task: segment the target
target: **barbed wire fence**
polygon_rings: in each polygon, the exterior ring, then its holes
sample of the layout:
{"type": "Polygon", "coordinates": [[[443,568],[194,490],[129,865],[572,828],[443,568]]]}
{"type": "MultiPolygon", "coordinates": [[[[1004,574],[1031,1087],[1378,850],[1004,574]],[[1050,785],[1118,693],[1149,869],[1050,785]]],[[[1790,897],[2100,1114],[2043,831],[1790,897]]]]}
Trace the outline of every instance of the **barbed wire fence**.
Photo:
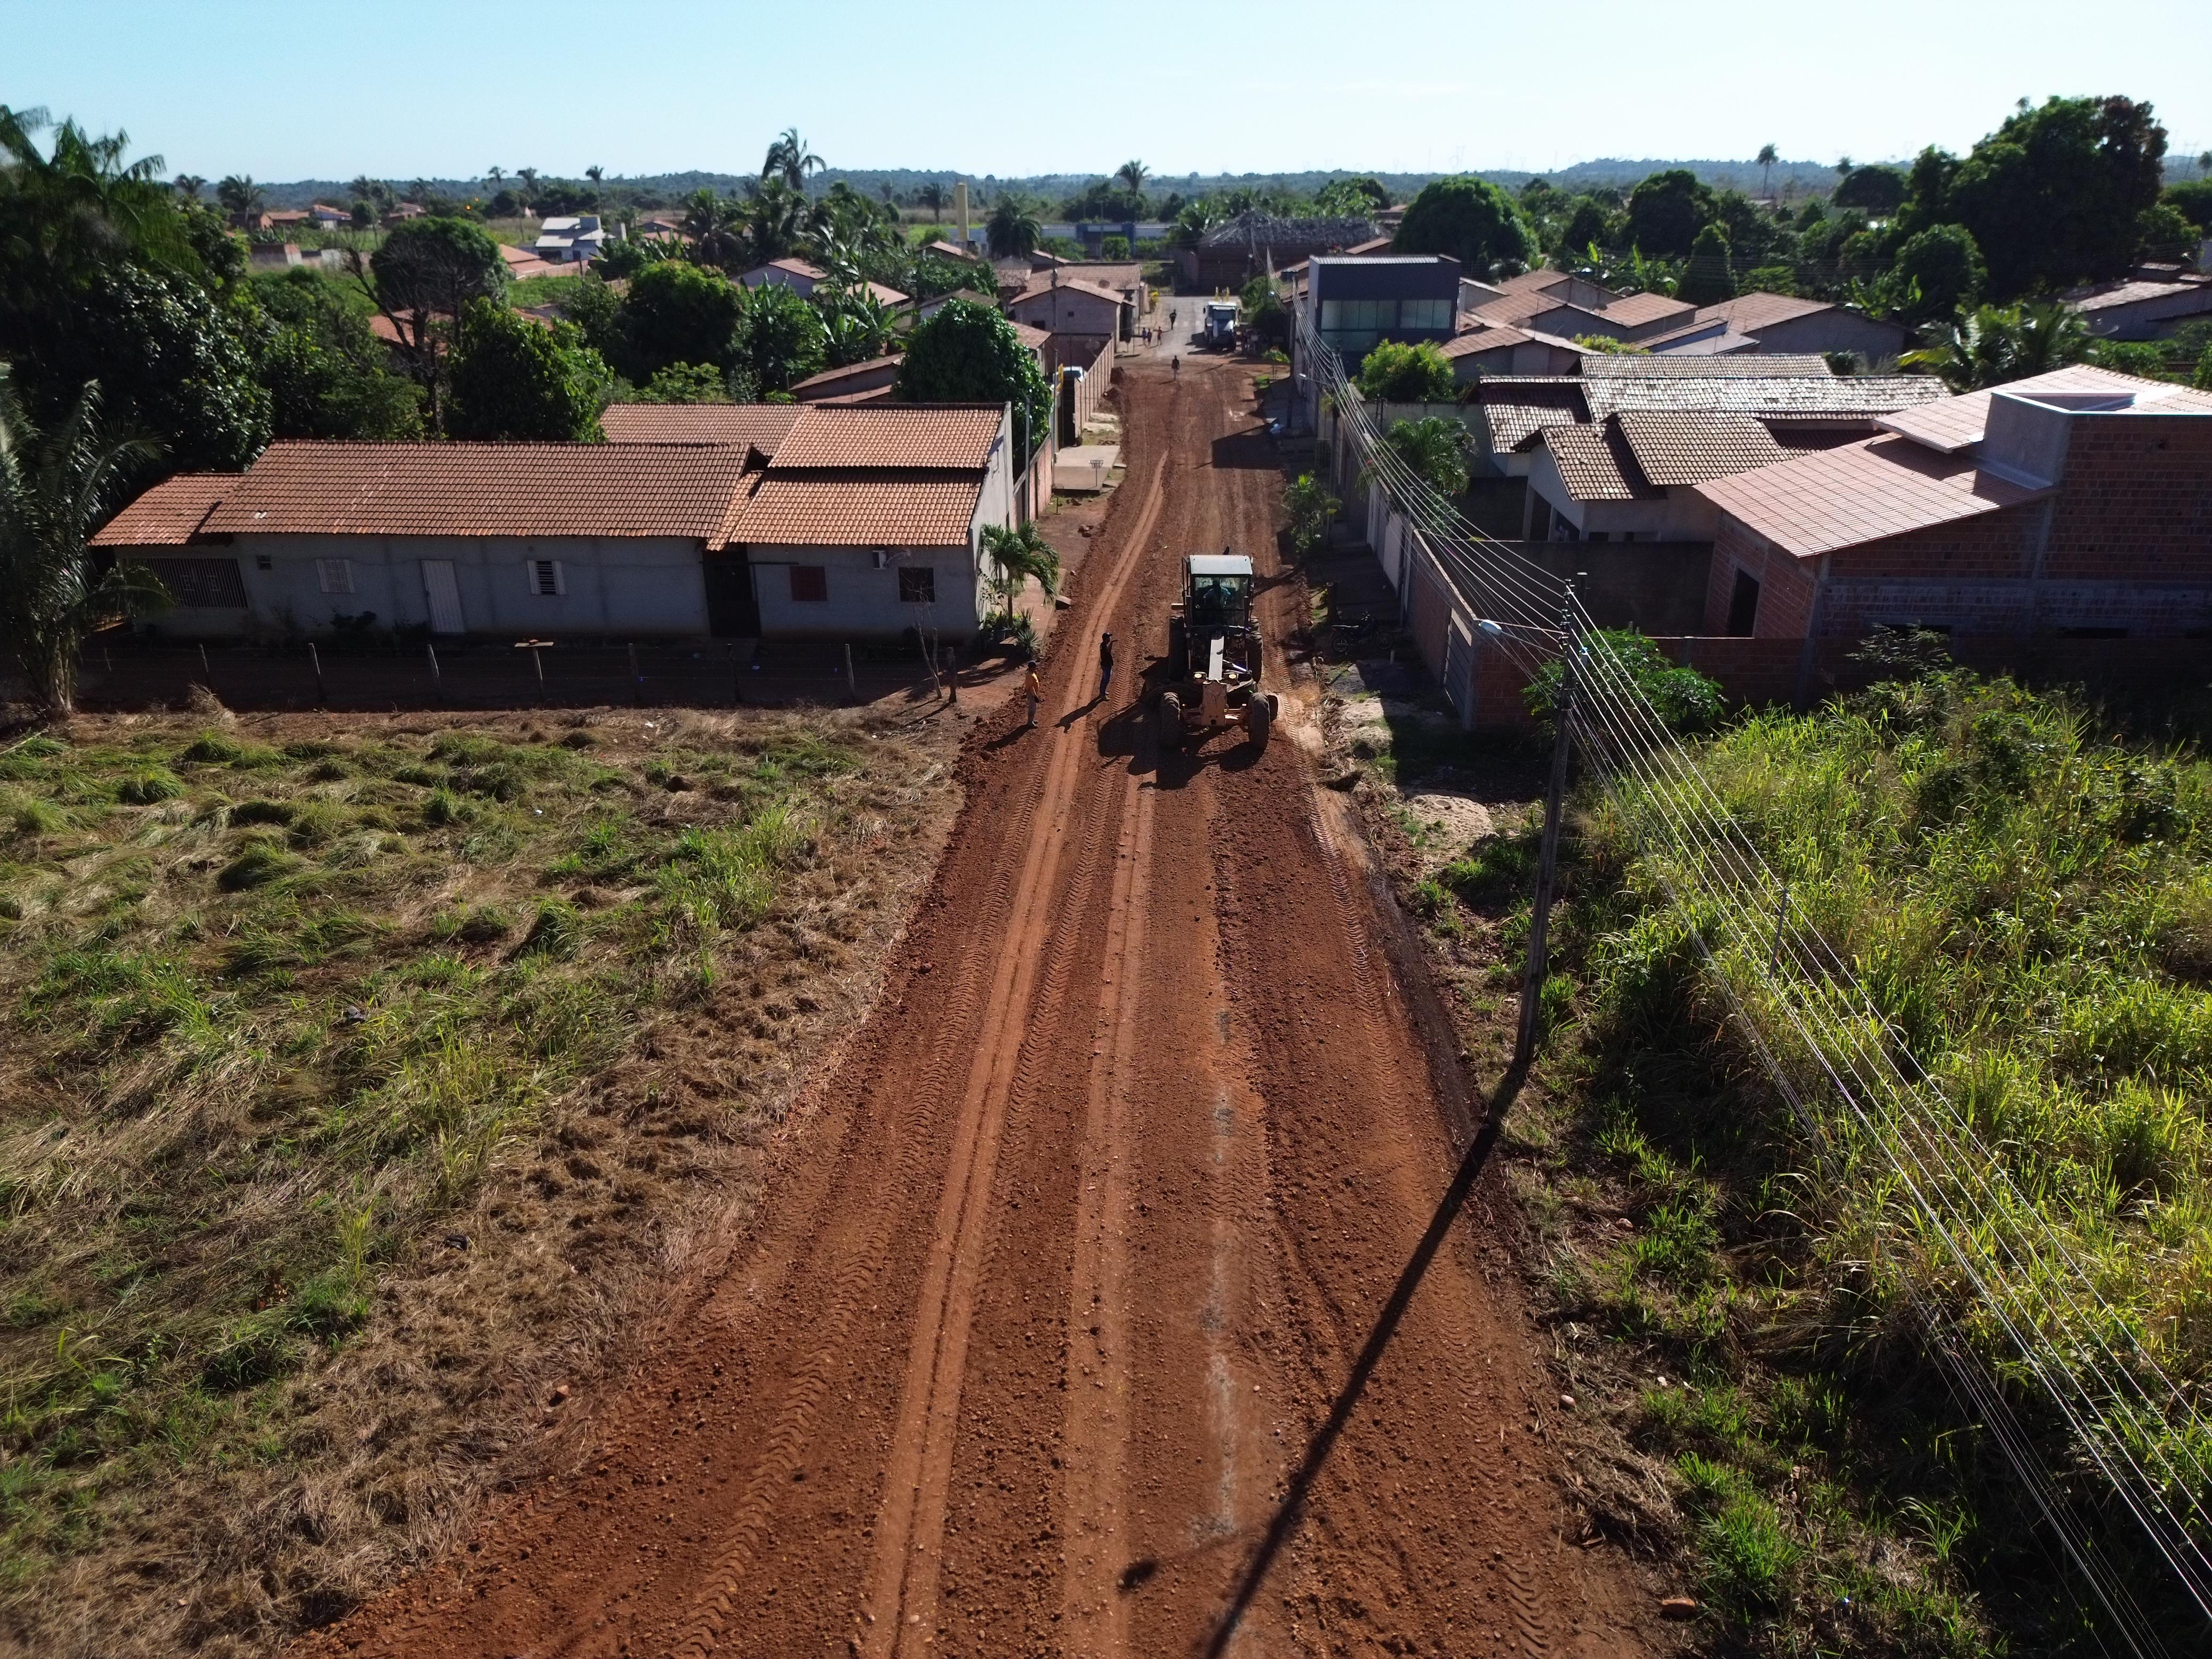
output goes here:
{"type": "Polygon", "coordinates": [[[1829,1175],[1881,1194],[1886,1217],[1903,1222],[1913,1248],[1899,1254],[1907,1306],[1955,1399],[1985,1430],[2057,1546],[2109,1619],[2098,1639],[2143,1659],[2166,1652],[2158,1629],[2079,1512],[2099,1486],[2134,1522],[2201,1613],[2212,1622],[2212,1429],[2126,1314],[2113,1305],[2060,1229],[2039,1208],[1929,1072],[1766,860],[1566,581],[1474,526],[1395,453],[1338,357],[1299,317],[1299,370],[1357,458],[1358,474],[1410,527],[1401,556],[1431,563],[1462,628],[1531,679],[1571,655],[1574,671],[1555,715],[1689,931],[1729,1015],[1829,1175]],[[2033,1401],[2064,1432],[2065,1455],[2054,1459],[2022,1420],[2014,1398],[2033,1401]]]}

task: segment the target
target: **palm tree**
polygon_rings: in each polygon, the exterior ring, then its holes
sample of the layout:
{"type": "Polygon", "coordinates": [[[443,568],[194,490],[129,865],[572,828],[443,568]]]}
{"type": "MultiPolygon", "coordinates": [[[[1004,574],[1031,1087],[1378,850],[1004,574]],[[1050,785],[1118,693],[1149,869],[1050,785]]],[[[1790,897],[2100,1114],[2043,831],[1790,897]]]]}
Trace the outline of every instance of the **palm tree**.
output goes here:
{"type": "Polygon", "coordinates": [[[496,192],[507,175],[504,167],[493,166],[487,168],[485,177],[496,192]]]}
{"type": "Polygon", "coordinates": [[[941,214],[946,202],[946,191],[942,185],[931,180],[920,187],[916,192],[915,198],[918,204],[934,215],[941,214]]]}
{"type": "Polygon", "coordinates": [[[1015,196],[1001,195],[987,223],[987,236],[991,254],[996,258],[1025,257],[1034,252],[1042,240],[1042,226],[1032,211],[1015,196]]]}
{"type": "Polygon", "coordinates": [[[792,254],[813,228],[805,197],[778,175],[757,186],[741,210],[752,261],[758,264],[792,254]]]}
{"type": "Polygon", "coordinates": [[[159,453],[151,440],[113,434],[100,420],[97,383],[88,382],[53,432],[41,439],[0,379],[0,636],[9,640],[39,702],[58,715],[72,713],[79,649],[85,636],[110,619],[157,612],[170,603],[167,592],[143,566],[118,564],[103,574],[97,570],[86,544],[134,468],[159,453]]]}
{"type": "Polygon", "coordinates": [[[2093,341],[2080,314],[2061,301],[2051,301],[2002,307],[1986,305],[1937,327],[1929,346],[1901,356],[1900,367],[1929,368],[1955,393],[2005,384],[2085,360],[2093,341]]]}
{"type": "Polygon", "coordinates": [[[2212,177],[2212,150],[2208,150],[2199,154],[2196,160],[2201,177],[2212,177]]]}
{"type": "Polygon", "coordinates": [[[599,165],[588,166],[585,170],[586,177],[596,185],[602,181],[604,174],[604,167],[599,165]]]}
{"type": "Polygon", "coordinates": [[[179,173],[174,179],[173,186],[178,195],[188,202],[197,203],[206,183],[204,178],[187,173],[179,173]]]}
{"type": "Polygon", "coordinates": [[[1770,143],[1762,146],[1756,157],[1757,161],[1762,167],[1762,196],[1771,198],[1771,169],[1778,158],[1776,146],[1770,143]]]}
{"type": "Polygon", "coordinates": [[[809,149],[795,127],[786,129],[768,149],[761,174],[763,184],[775,176],[793,191],[803,193],[807,176],[826,166],[820,157],[809,149]]]}
{"type": "Polygon", "coordinates": [[[1013,617],[1013,608],[1029,579],[1037,579],[1048,598],[1056,595],[1060,578],[1060,557],[1032,522],[1016,526],[986,526],[981,533],[982,549],[997,567],[992,584],[1009,623],[1013,617]]]}
{"type": "Polygon", "coordinates": [[[1141,196],[1145,183],[1151,175],[1149,168],[1141,160],[1132,159],[1124,162],[1115,172],[1114,177],[1124,185],[1133,195],[1141,196]]]}
{"type": "Polygon", "coordinates": [[[536,168],[525,167],[516,169],[515,175],[522,189],[526,212],[533,208],[540,174],[536,168]]]}
{"type": "Polygon", "coordinates": [[[250,175],[230,175],[220,181],[216,187],[217,201],[222,208],[240,228],[247,227],[266,202],[264,194],[250,175]]]}
{"type": "Polygon", "coordinates": [[[1466,444],[1467,429],[1457,422],[1437,416],[1416,420],[1396,420],[1385,435],[1385,444],[1407,468],[1444,496],[1455,496],[1467,489],[1469,476],[1466,444]]]}

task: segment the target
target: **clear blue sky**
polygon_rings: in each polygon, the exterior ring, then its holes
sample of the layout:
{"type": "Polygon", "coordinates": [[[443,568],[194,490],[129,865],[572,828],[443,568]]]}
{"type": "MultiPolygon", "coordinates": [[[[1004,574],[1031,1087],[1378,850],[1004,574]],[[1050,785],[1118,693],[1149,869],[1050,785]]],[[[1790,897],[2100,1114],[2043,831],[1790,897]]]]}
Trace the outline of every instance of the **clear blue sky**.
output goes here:
{"type": "Polygon", "coordinates": [[[612,174],[754,168],[768,140],[791,124],[832,164],[1002,174],[1106,171],[1134,155],[1159,172],[1553,167],[1602,156],[1747,157],[1769,141],[1792,160],[1903,157],[1930,141],[1963,150],[2026,95],[2119,92],[2153,101],[2182,155],[2212,147],[2212,4],[2205,1],[1858,0],[1845,5],[1580,0],[1566,4],[1361,0],[1043,5],[944,0],[892,5],[823,0],[712,4],[653,0],[333,3],[320,0],[0,0],[0,101],[130,133],[135,149],[208,178],[476,177],[492,164],[572,177],[595,162],[612,174]]]}

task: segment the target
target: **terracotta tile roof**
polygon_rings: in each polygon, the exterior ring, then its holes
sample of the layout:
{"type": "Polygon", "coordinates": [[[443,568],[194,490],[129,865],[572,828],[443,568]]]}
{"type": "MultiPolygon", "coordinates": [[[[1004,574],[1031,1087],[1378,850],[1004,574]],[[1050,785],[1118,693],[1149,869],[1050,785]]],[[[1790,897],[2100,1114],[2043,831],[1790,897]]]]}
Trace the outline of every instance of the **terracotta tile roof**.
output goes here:
{"type": "Polygon", "coordinates": [[[1472,424],[1494,453],[1509,453],[1527,443],[1539,432],[1551,427],[1586,423],[1589,416],[1580,383],[1568,376],[1550,378],[1516,377],[1489,377],[1480,381],[1469,409],[1478,411],[1472,424]]]}
{"type": "Polygon", "coordinates": [[[754,275],[763,270],[777,270],[820,281],[827,280],[830,275],[826,270],[802,258],[792,256],[767,262],[747,275],[754,275]]]}
{"type": "Polygon", "coordinates": [[[794,469],[913,469],[983,471],[998,439],[1003,411],[999,405],[954,404],[908,404],[883,409],[850,410],[807,409],[772,459],[771,471],[786,473],[794,469]]]}
{"type": "Polygon", "coordinates": [[[1526,343],[1536,337],[1534,332],[1504,325],[1490,325],[1478,320],[1476,325],[1464,330],[1437,348],[1448,360],[1526,343]]]}
{"type": "Polygon", "coordinates": [[[1621,434],[1644,477],[1656,486],[1694,484],[1771,465],[1789,458],[1765,426],[1749,415],[1630,410],[1615,416],[1609,423],[1621,434]]]}
{"type": "Polygon", "coordinates": [[[187,544],[213,507],[240,478],[234,473],[187,473],[175,475],[154,485],[125,507],[89,540],[93,546],[170,546],[187,544]]]}
{"type": "Polygon", "coordinates": [[[1884,435],[1697,485],[1698,495],[1796,556],[1811,556],[2015,506],[2050,493],[2017,484],[1978,469],[1970,459],[1940,454],[1900,436],[1884,435]]]}
{"type": "Polygon", "coordinates": [[[1586,379],[1725,378],[1776,378],[1808,377],[1817,380],[1835,379],[1825,358],[1816,354],[1778,354],[1770,356],[1670,356],[1633,354],[1590,354],[1581,371],[1586,379]]]}
{"type": "MultiPolygon", "coordinates": [[[[1978,445],[1984,435],[1991,392],[1985,390],[1936,400],[1921,408],[1886,414],[1880,425],[1940,453],[1954,453],[1978,445]]],[[[2175,404],[2177,408],[2194,407],[2197,395],[2170,384],[2143,380],[2081,364],[2008,383],[2001,389],[2012,393],[2126,392],[2169,401],[2178,393],[2191,400],[2175,404]]],[[[2205,399],[2203,406],[2212,407],[2212,399],[2205,399]]]]}
{"type": "Polygon", "coordinates": [[[1488,301],[1470,308],[1468,313],[1495,326],[1512,326],[1528,321],[1540,315],[1562,308],[1564,302],[1548,293],[1536,290],[1510,291],[1500,298],[1488,301]]]}
{"type": "Polygon", "coordinates": [[[881,304],[888,307],[903,304],[908,298],[908,295],[890,286],[869,281],[864,285],[871,295],[881,304]]]}
{"type": "Polygon", "coordinates": [[[1754,334],[1759,329],[1835,307],[1833,302],[1756,291],[1696,310],[1695,316],[1701,321],[1717,319],[1726,321],[1734,331],[1754,334]]]}
{"type": "Polygon", "coordinates": [[[789,391],[804,403],[809,392],[842,393],[860,384],[882,384],[895,377],[904,360],[902,352],[826,370],[793,383],[789,391]]]}
{"type": "Polygon", "coordinates": [[[1544,430],[1539,441],[1550,453],[1568,494],[1577,501],[1625,501],[1663,498],[1665,490],[1643,478],[1632,450],[1616,426],[1611,423],[1601,426],[1577,425],[1553,426],[1544,430]]]}
{"type": "Polygon", "coordinates": [[[1051,332],[1009,319],[1010,323],[1018,341],[1033,350],[1041,351],[1051,338],[1051,332]]]}
{"type": "Polygon", "coordinates": [[[1585,383],[1593,419],[1626,410],[1674,410],[1755,414],[1886,414],[1933,401],[1944,394],[1941,383],[1925,376],[1740,376],[1721,375],[1591,378],[1585,383]]]}
{"type": "Polygon", "coordinates": [[[720,526],[742,477],[745,452],[720,445],[374,443],[284,441],[266,449],[207,516],[206,533],[471,537],[708,538],[720,526]]]}
{"type": "Polygon", "coordinates": [[[1625,295],[1605,305],[1598,314],[1625,327],[1641,327],[1660,320],[1678,318],[1686,320],[1696,313],[1695,307],[1663,295],[1645,292],[1625,295]]]}
{"type": "Polygon", "coordinates": [[[615,404],[603,410],[600,422],[610,443],[714,443],[760,450],[763,455],[773,456],[803,413],[795,406],[768,404],[615,404]]]}
{"type": "MultiPolygon", "coordinates": [[[[771,470],[735,501],[723,521],[717,541],[763,545],[966,546],[982,489],[981,477],[870,473],[782,477],[771,470]]],[[[834,411],[848,416],[874,414],[869,409],[834,411]]]]}
{"type": "Polygon", "coordinates": [[[1042,281],[1035,280],[1007,302],[1009,306],[1021,304],[1042,297],[1048,297],[1057,292],[1076,292],[1120,304],[1124,302],[1121,293],[1086,279],[1062,277],[1055,285],[1048,272],[1042,281]]]}
{"type": "Polygon", "coordinates": [[[1547,268],[1538,268],[1498,281],[1492,285],[1509,294],[1538,293],[1559,287],[1574,280],[1571,274],[1547,268]]]}
{"type": "Polygon", "coordinates": [[[933,253],[943,257],[980,263],[983,257],[969,251],[963,251],[959,246],[942,238],[939,238],[923,246],[920,252],[933,253]]]}

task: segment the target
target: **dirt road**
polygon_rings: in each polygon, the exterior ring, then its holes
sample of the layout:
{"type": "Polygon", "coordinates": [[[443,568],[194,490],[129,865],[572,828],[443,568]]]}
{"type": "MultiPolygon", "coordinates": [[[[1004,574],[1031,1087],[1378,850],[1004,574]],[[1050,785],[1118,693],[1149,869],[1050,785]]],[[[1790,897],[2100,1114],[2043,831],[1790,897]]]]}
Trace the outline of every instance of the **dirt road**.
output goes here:
{"type": "MultiPolygon", "coordinates": [[[[1616,1559],[1563,1539],[1545,1386],[1501,1256],[1463,1217],[1436,1255],[1232,1629],[1223,1618],[1437,1207],[1468,1109],[1454,1073],[1432,1071],[1395,977],[1339,798],[1315,787],[1294,708],[1264,755],[1230,733],[1194,757],[1158,754],[1139,698],[1182,552],[1236,546],[1272,569],[1279,477],[1239,367],[1187,358],[1179,384],[1150,362],[1126,369],[1127,485],[1085,567],[1036,732],[1004,732],[975,751],[969,806],[877,1015],[853,1039],[793,1133],[752,1237],[617,1397],[599,1401],[599,1456],[492,1516],[456,1565],[422,1574],[319,1638],[330,1650],[397,1656],[918,1655],[1640,1654],[1644,1612],[1616,1559]],[[1095,638],[1106,625],[1122,647],[1112,698],[1095,703],[1095,638]]],[[[1273,638],[1289,630],[1295,586],[1268,591],[1273,638]]]]}

